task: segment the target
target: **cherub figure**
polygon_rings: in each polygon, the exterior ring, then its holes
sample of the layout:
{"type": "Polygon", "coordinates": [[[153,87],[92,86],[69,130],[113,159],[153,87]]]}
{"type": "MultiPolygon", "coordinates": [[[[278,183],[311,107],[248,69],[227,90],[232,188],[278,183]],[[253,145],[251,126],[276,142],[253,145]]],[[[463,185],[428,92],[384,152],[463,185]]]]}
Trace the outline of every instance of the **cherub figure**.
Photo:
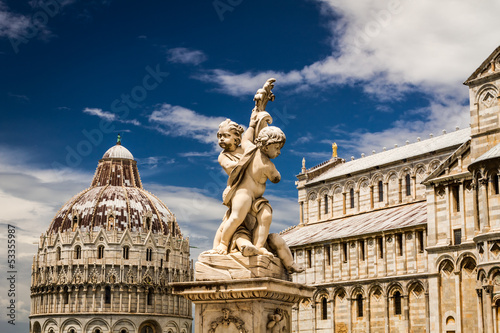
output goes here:
{"type": "Polygon", "coordinates": [[[268,202],[262,195],[265,189],[265,182],[269,179],[274,182],[278,182],[281,178],[279,173],[270,159],[277,157],[286,139],[282,131],[275,127],[266,127],[259,133],[255,146],[252,142],[255,126],[259,121],[258,112],[253,112],[249,127],[242,137],[243,129],[240,125],[227,119],[219,125],[218,137],[220,146],[224,149],[220,154],[218,159],[220,164],[229,176],[228,185],[223,195],[223,201],[229,208],[216,234],[212,252],[223,254],[239,249],[245,257],[260,254],[272,256],[270,250],[275,251],[287,269],[292,272],[302,272],[303,268],[295,264],[290,251],[284,240],[277,234],[268,234],[272,219],[272,209],[268,202]]]}

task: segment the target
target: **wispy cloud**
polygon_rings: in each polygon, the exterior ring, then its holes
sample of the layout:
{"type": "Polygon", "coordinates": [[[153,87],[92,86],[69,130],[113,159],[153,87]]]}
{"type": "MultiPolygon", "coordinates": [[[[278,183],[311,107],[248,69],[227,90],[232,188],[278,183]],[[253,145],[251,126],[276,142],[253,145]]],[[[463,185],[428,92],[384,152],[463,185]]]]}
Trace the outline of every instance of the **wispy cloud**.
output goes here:
{"type": "Polygon", "coordinates": [[[30,101],[29,97],[25,95],[16,94],[9,92],[8,95],[9,96],[18,100],[22,102],[26,103],[30,101]]]}
{"type": "Polygon", "coordinates": [[[118,117],[113,113],[106,111],[101,110],[103,109],[97,108],[88,108],[88,107],[83,109],[83,112],[90,115],[96,116],[107,121],[113,122],[114,121],[121,123],[130,124],[137,126],[141,126],[141,123],[136,119],[121,119],[118,117]]]}
{"type": "Polygon", "coordinates": [[[186,137],[194,139],[204,143],[216,143],[217,141],[215,133],[218,131],[218,125],[226,119],[223,117],[209,117],[198,113],[194,111],[180,106],[176,106],[168,104],[163,104],[149,116],[150,123],[154,124],[156,129],[160,132],[165,135],[177,137],[186,137]]]}
{"type": "Polygon", "coordinates": [[[199,50],[194,50],[182,47],[172,48],[167,51],[167,59],[169,62],[196,65],[198,65],[207,60],[207,56],[203,52],[199,50]]]}

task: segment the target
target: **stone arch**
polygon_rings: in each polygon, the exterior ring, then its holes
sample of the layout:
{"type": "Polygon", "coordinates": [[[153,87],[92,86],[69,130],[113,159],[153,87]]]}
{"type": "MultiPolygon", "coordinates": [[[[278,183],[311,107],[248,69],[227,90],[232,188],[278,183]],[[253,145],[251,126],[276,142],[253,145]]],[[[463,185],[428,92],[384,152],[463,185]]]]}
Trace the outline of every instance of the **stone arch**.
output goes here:
{"type": "Polygon", "coordinates": [[[326,297],[328,300],[330,297],[330,295],[327,289],[323,288],[316,290],[313,296],[313,298],[317,303],[322,297],[326,297]]]}
{"type": "Polygon", "coordinates": [[[309,201],[316,200],[318,196],[317,191],[315,190],[313,190],[307,193],[307,197],[306,200],[309,201]]]}
{"type": "Polygon", "coordinates": [[[380,181],[384,182],[384,176],[381,172],[377,172],[371,177],[370,181],[372,182],[370,184],[374,186],[378,185],[379,180],[380,181]]]}
{"type": "Polygon", "coordinates": [[[500,274],[500,266],[493,266],[489,271],[488,270],[487,279],[491,281],[495,275],[496,275],[500,274]]]}
{"type": "Polygon", "coordinates": [[[95,318],[91,320],[84,326],[83,332],[89,333],[93,333],[96,328],[100,328],[102,333],[106,332],[105,333],[109,332],[110,328],[107,322],[104,320],[100,318],[95,318]]]}
{"type": "Polygon", "coordinates": [[[332,191],[332,195],[334,195],[338,193],[341,194],[342,192],[342,186],[340,184],[336,183],[332,186],[331,193],[332,191]],[[340,190],[340,192],[337,191],[340,190]]]}
{"type": "Polygon", "coordinates": [[[407,175],[405,174],[410,174],[411,177],[413,173],[412,167],[411,169],[409,166],[405,166],[401,168],[398,174],[398,178],[401,179],[402,179],[407,175]]]}
{"type": "Polygon", "coordinates": [[[455,266],[461,270],[464,263],[467,259],[471,259],[474,260],[474,261],[477,266],[477,259],[475,255],[471,252],[464,252],[460,254],[457,259],[456,262],[455,266]]]}
{"type": "MultiPolygon", "coordinates": [[[[139,326],[138,333],[143,333],[143,329],[149,326],[149,327],[153,328],[153,333],[162,333],[162,329],[158,322],[157,321],[152,319],[150,319],[143,321],[139,326]]],[[[177,332],[179,332],[178,326],[177,328],[177,332]]]]}
{"type": "Polygon", "coordinates": [[[421,174],[425,175],[427,171],[427,168],[425,164],[423,163],[418,163],[413,167],[412,172],[412,176],[413,176],[417,177],[420,173],[421,174]],[[424,172],[421,172],[422,171],[424,172]]]}
{"type": "Polygon", "coordinates": [[[76,332],[80,333],[83,325],[82,325],[81,321],[75,318],[68,318],[70,319],[66,319],[61,325],[61,333],[68,333],[71,328],[74,328],[76,332]]]}
{"type": "Polygon", "coordinates": [[[441,161],[437,159],[434,159],[430,161],[427,168],[428,172],[431,173],[435,170],[437,169],[437,168],[441,163],[441,161]]]}
{"type": "Polygon", "coordinates": [[[397,281],[394,281],[388,285],[386,294],[388,298],[389,297],[392,297],[395,292],[398,291],[403,295],[405,294],[405,289],[401,283],[397,281]]]}
{"type": "Polygon", "coordinates": [[[385,182],[389,182],[389,181],[394,175],[397,179],[398,177],[398,175],[396,171],[395,170],[391,170],[386,173],[383,181],[385,182]]]}
{"type": "Polygon", "coordinates": [[[359,178],[356,183],[355,190],[360,191],[362,187],[362,185],[366,182],[368,185],[369,187],[370,183],[370,179],[366,176],[362,176],[364,177],[359,178]]]}
{"type": "Polygon", "coordinates": [[[329,193],[329,188],[327,187],[322,187],[322,189],[321,187],[319,191],[318,192],[321,199],[322,197],[323,199],[324,195],[328,195],[329,193]]]}
{"type": "Polygon", "coordinates": [[[57,323],[54,319],[49,319],[45,321],[42,326],[42,332],[48,332],[48,329],[53,328],[54,328],[55,332],[59,331],[59,327],[57,323]]]}
{"type": "Polygon", "coordinates": [[[132,320],[128,319],[120,319],[113,325],[112,332],[115,333],[120,333],[122,329],[126,329],[130,328],[132,329],[128,331],[128,333],[132,333],[137,331],[137,328],[135,324],[132,320]]]}
{"type": "Polygon", "coordinates": [[[171,320],[167,322],[166,326],[169,330],[173,330],[173,333],[177,333],[180,332],[180,328],[178,324],[174,321],[171,320]]]}
{"type": "Polygon", "coordinates": [[[38,321],[34,321],[33,323],[31,332],[34,333],[42,333],[42,329],[40,323],[38,321]]]}
{"type": "Polygon", "coordinates": [[[477,281],[482,281],[487,278],[487,274],[485,270],[485,269],[482,268],[477,271],[477,281]]]}
{"type": "Polygon", "coordinates": [[[345,183],[343,187],[343,191],[345,192],[349,192],[349,191],[352,187],[353,189],[355,188],[355,184],[353,180],[349,180],[346,182],[345,183]]]}
{"type": "Polygon", "coordinates": [[[350,297],[354,299],[358,294],[361,294],[363,297],[364,299],[366,296],[365,291],[362,285],[356,285],[352,287],[350,293],[350,297]]]}
{"type": "Polygon", "coordinates": [[[443,261],[447,260],[451,261],[451,262],[455,268],[454,261],[455,263],[455,261],[453,257],[451,255],[447,254],[442,254],[436,261],[436,269],[438,272],[441,268],[441,264],[442,266],[443,261]]]}
{"type": "Polygon", "coordinates": [[[422,281],[418,280],[411,280],[407,285],[407,290],[408,294],[413,291],[418,290],[418,293],[419,292],[426,292],[427,290],[425,285],[422,281]],[[417,289],[421,289],[419,290],[417,289]]]}
{"type": "Polygon", "coordinates": [[[476,102],[480,105],[482,104],[487,107],[490,107],[487,102],[485,102],[486,95],[489,93],[493,95],[491,96],[494,98],[498,97],[499,91],[498,93],[498,89],[494,84],[488,83],[487,83],[480,88],[475,95],[476,102]]]}

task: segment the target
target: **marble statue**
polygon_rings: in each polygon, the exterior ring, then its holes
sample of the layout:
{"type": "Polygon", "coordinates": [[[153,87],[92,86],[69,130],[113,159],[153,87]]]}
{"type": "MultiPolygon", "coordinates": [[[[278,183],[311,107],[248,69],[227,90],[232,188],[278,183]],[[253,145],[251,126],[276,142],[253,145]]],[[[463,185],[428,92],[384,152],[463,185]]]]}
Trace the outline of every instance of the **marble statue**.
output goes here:
{"type": "Polygon", "coordinates": [[[275,252],[289,272],[302,272],[303,268],[295,264],[289,248],[279,234],[268,234],[272,220],[272,208],[268,200],[263,197],[268,179],[274,184],[281,180],[281,175],[271,160],[279,156],[286,139],[285,134],[278,127],[268,126],[273,120],[265,109],[268,100],[274,101],[274,95],[271,90],[276,79],[269,79],[262,89],[258,90],[254,98],[255,106],[252,112],[248,128],[245,132],[243,127],[232,121],[227,119],[220,124],[217,134],[219,145],[223,149],[218,158],[219,163],[228,175],[227,187],[223,194],[223,202],[228,208],[214,239],[213,249],[210,253],[226,255],[231,252],[239,251],[246,257],[261,255],[273,257],[275,252]]]}

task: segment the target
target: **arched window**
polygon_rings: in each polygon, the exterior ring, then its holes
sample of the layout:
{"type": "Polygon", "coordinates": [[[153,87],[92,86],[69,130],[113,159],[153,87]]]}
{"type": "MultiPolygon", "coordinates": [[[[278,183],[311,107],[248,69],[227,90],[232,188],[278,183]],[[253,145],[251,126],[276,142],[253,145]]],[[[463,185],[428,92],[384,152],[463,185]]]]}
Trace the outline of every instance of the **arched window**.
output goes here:
{"type": "Polygon", "coordinates": [[[141,329],[140,333],[155,333],[155,330],[150,325],[146,325],[141,329]]]}
{"type": "Polygon", "coordinates": [[[75,245],[74,255],[74,259],[81,259],[81,246],[77,245],[76,247],[75,245]]]}
{"type": "Polygon", "coordinates": [[[324,320],[328,319],[328,305],[327,298],[325,297],[323,297],[321,302],[322,308],[321,306],[322,320],[324,320]]]}
{"type": "Polygon", "coordinates": [[[99,328],[95,328],[93,332],[94,333],[102,333],[102,330],[99,328]]]}
{"type": "Polygon", "coordinates": [[[148,248],[146,251],[146,261],[152,261],[152,249],[148,248]]]}
{"type": "Polygon", "coordinates": [[[106,286],[105,289],[105,295],[104,300],[105,304],[110,304],[111,302],[111,288],[110,286],[106,286]]]}
{"type": "Polygon", "coordinates": [[[383,202],[383,183],[384,182],[380,181],[378,183],[378,200],[379,202],[383,202]]]}
{"type": "Polygon", "coordinates": [[[146,230],[150,230],[151,226],[151,221],[150,217],[147,217],[146,220],[145,224],[146,230]]]}
{"type": "Polygon", "coordinates": [[[169,262],[170,253],[170,249],[169,248],[166,252],[165,261],[168,262],[169,262]]]}
{"type": "Polygon", "coordinates": [[[357,316],[359,317],[363,317],[363,298],[361,294],[358,294],[356,298],[357,304],[357,316]]]}
{"type": "Polygon", "coordinates": [[[59,247],[57,247],[56,252],[56,260],[59,260],[57,261],[61,260],[62,256],[61,258],[61,248],[59,247]]]}
{"type": "Polygon", "coordinates": [[[354,208],[355,204],[354,195],[354,190],[355,189],[351,188],[349,194],[350,192],[350,208],[354,208]]]}
{"type": "Polygon", "coordinates": [[[75,231],[76,231],[76,230],[78,226],[78,217],[75,215],[73,218],[73,226],[72,230],[75,231]]]}
{"type": "Polygon", "coordinates": [[[105,246],[101,245],[99,246],[98,247],[98,252],[97,257],[98,259],[102,259],[104,256],[104,247],[105,246]]]}
{"type": "Polygon", "coordinates": [[[406,174],[405,179],[406,195],[406,196],[410,196],[411,194],[411,182],[410,175],[408,174],[406,174]]]}
{"type": "Polygon", "coordinates": [[[147,298],[147,305],[152,305],[153,301],[154,293],[153,294],[153,289],[151,288],[148,289],[147,298]]]}
{"type": "Polygon", "coordinates": [[[124,246],[122,250],[122,255],[123,259],[129,259],[129,248],[128,246],[124,246]]]}
{"type": "Polygon", "coordinates": [[[401,293],[398,291],[397,290],[394,294],[394,311],[395,315],[401,315],[402,311],[401,302],[401,293]]]}

